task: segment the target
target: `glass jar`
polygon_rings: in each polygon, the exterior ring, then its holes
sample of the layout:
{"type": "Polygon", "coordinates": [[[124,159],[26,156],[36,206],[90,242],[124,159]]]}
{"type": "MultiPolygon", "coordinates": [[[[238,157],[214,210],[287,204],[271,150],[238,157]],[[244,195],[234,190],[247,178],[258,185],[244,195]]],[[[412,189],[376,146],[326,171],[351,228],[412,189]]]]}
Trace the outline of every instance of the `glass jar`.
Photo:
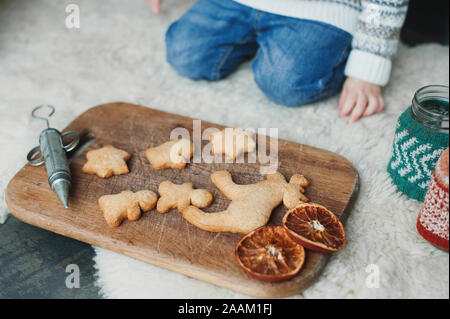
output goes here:
{"type": "Polygon", "coordinates": [[[414,95],[411,106],[399,117],[393,145],[393,151],[391,159],[388,166],[388,171],[398,189],[410,197],[418,200],[423,201],[437,161],[449,144],[449,87],[440,85],[431,85],[419,89],[414,95]]]}
{"type": "Polygon", "coordinates": [[[411,108],[409,109],[411,118],[416,122],[428,128],[432,131],[447,133],[448,135],[449,125],[449,87],[438,85],[431,85],[419,89],[415,94],[413,98],[411,108]]]}

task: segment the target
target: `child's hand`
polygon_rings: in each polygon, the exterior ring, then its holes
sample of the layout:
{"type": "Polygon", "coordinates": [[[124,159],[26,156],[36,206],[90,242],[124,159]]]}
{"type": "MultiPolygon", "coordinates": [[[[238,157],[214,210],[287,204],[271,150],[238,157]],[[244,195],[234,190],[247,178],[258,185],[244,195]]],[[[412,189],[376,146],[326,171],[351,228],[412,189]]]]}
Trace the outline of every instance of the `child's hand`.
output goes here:
{"type": "Polygon", "coordinates": [[[161,0],[146,0],[150,5],[151,3],[152,8],[154,13],[160,13],[161,9],[161,0]]]}
{"type": "Polygon", "coordinates": [[[382,90],[380,86],[354,78],[348,77],[344,83],[342,92],[339,101],[340,116],[345,117],[349,115],[348,123],[354,123],[362,117],[368,116],[382,111],[385,107],[385,103],[382,94],[382,90]]]}

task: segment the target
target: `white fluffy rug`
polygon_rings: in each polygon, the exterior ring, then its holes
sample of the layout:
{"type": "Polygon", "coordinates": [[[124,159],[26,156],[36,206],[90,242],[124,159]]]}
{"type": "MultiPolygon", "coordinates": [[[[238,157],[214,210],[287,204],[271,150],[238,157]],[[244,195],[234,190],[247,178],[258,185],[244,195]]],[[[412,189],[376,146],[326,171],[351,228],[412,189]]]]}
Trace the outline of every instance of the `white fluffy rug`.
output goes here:
{"type": "MultiPolygon", "coordinates": [[[[1,209],[0,219],[4,220],[7,212],[4,202],[4,189],[12,176],[25,162],[25,154],[35,143],[44,123],[30,120],[32,106],[50,102],[58,108],[50,124],[61,129],[88,108],[105,102],[122,101],[139,104],[234,127],[279,127],[279,137],[335,151],[347,157],[358,169],[361,179],[360,195],[346,225],[348,244],[344,251],[333,256],[318,282],[296,297],[319,298],[449,298],[449,255],[427,243],[416,233],[415,222],[421,205],[397,192],[386,172],[397,117],[409,104],[415,90],[430,83],[449,84],[449,48],[436,45],[426,45],[413,48],[401,47],[394,65],[393,77],[385,92],[388,107],[385,112],[350,125],[338,117],[337,97],[301,108],[280,107],[267,100],[254,84],[249,63],[244,65],[228,79],[214,83],[195,82],[179,77],[165,62],[164,34],[167,26],[191,5],[193,1],[165,0],[162,15],[154,16],[144,0],[123,1],[119,0],[102,1],[72,0],[81,8],[81,28],[69,30],[65,26],[65,6],[69,1],[35,0],[0,0],[0,144],[2,164],[0,168],[1,209]],[[372,264],[379,266],[380,288],[367,288],[368,267],[372,264]]],[[[245,296],[97,248],[95,260],[98,271],[98,282],[103,296],[113,298],[149,297],[160,298],[224,298],[245,296]]]]}

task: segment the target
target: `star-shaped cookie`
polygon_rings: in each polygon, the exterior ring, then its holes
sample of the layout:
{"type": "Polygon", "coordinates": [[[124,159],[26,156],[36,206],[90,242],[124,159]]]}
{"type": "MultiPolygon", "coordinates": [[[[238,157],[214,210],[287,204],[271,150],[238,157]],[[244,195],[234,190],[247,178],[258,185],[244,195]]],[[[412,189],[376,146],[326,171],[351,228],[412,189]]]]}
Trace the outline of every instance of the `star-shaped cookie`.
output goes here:
{"type": "Polygon", "coordinates": [[[256,147],[256,144],[253,138],[253,133],[245,130],[233,128],[225,128],[224,130],[215,133],[210,136],[210,141],[212,144],[212,154],[224,154],[234,160],[242,153],[249,153],[254,151],[256,147]]]}
{"type": "Polygon", "coordinates": [[[126,162],[131,158],[131,154],[125,151],[116,148],[110,145],[98,149],[87,152],[87,161],[81,170],[85,173],[91,174],[95,174],[99,177],[103,178],[107,178],[113,175],[118,175],[130,173],[126,162]]]}

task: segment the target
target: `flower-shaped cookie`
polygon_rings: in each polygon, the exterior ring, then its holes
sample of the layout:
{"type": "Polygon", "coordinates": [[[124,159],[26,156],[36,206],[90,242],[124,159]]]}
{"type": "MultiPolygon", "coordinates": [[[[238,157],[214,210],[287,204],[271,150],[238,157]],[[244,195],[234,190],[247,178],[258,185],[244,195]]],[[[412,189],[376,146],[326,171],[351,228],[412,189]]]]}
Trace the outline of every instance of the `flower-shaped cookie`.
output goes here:
{"type": "Polygon", "coordinates": [[[173,183],[169,181],[165,181],[160,184],[158,191],[160,195],[160,199],[158,200],[157,207],[158,212],[165,213],[171,209],[176,208],[181,211],[191,205],[200,208],[204,208],[209,206],[213,200],[213,195],[208,190],[202,189],[194,189],[193,184],[191,183],[186,183],[179,185],[173,183]]]}
{"type": "Polygon", "coordinates": [[[187,163],[193,155],[194,149],[194,145],[190,140],[184,139],[178,140],[172,140],[158,146],[150,148],[145,151],[145,155],[155,169],[162,170],[168,168],[184,169],[187,163]]]}
{"type": "Polygon", "coordinates": [[[230,158],[234,160],[242,153],[249,153],[254,151],[256,147],[256,144],[253,138],[253,133],[245,130],[233,128],[225,128],[224,130],[215,133],[210,136],[210,142],[213,144],[212,151],[213,154],[225,154],[230,158]]]}
{"type": "Polygon", "coordinates": [[[128,190],[126,190],[119,194],[111,195],[105,195],[100,197],[98,202],[101,209],[103,211],[105,220],[110,227],[118,227],[125,218],[133,222],[141,217],[141,210],[145,212],[154,208],[157,202],[157,195],[153,192],[148,190],[144,190],[134,193],[128,190]]]}

